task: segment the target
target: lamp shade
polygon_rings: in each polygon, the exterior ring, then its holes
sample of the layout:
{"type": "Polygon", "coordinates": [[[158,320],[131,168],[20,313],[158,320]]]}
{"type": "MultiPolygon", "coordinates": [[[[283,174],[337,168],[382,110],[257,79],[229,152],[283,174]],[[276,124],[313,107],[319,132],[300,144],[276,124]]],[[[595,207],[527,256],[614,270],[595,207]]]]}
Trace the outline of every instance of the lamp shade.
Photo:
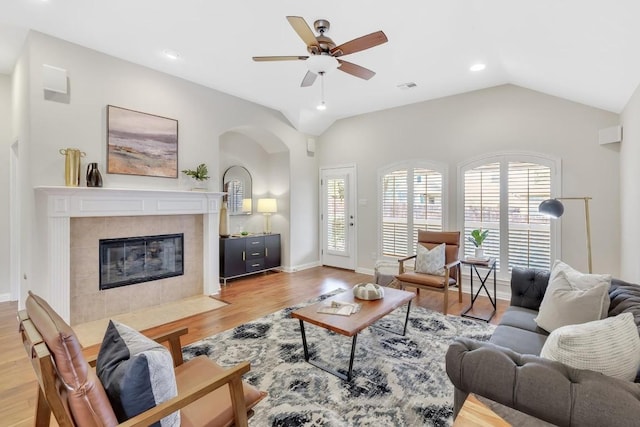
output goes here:
{"type": "Polygon", "coordinates": [[[539,212],[543,214],[554,218],[558,218],[562,216],[564,212],[564,207],[562,203],[557,199],[548,199],[542,202],[541,202],[538,208],[539,212]]]}
{"type": "Polygon", "coordinates": [[[250,213],[252,210],[252,199],[250,198],[244,198],[242,202],[242,212],[245,213],[250,213]]]}
{"type": "Polygon", "coordinates": [[[277,211],[277,203],[275,198],[266,198],[262,199],[258,199],[257,210],[260,213],[276,213],[277,211]]]}

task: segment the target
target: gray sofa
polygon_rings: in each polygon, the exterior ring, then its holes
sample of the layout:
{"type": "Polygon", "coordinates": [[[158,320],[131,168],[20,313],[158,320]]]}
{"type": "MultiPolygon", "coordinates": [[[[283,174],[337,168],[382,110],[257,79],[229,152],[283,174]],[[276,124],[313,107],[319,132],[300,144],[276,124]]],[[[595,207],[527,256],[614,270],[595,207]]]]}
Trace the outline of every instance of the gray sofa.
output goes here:
{"type": "MultiPolygon", "coordinates": [[[[549,272],[543,270],[515,268],[512,273],[511,286],[511,305],[505,313],[489,342],[482,342],[458,337],[449,347],[446,357],[447,374],[455,387],[454,402],[454,416],[458,413],[468,394],[473,393],[550,423],[562,426],[640,426],[640,375],[633,383],[606,376],[597,372],[571,368],[561,363],[538,357],[548,335],[546,331],[538,328],[534,320],[548,284],[549,272]]],[[[626,312],[633,313],[640,331],[640,286],[613,279],[609,294],[611,301],[608,316],[613,316],[626,312]]]]}

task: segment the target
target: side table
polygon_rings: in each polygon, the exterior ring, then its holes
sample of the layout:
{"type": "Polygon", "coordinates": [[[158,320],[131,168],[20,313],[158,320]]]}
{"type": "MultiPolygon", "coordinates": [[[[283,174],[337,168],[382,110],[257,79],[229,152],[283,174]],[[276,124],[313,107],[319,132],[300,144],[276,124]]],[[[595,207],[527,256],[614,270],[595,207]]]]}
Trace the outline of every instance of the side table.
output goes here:
{"type": "Polygon", "coordinates": [[[471,303],[461,314],[462,317],[468,317],[489,322],[496,313],[496,258],[490,258],[485,261],[467,258],[460,261],[465,265],[469,265],[470,273],[470,287],[471,303]],[[492,312],[488,318],[479,317],[467,313],[473,309],[474,303],[482,290],[483,288],[488,297],[493,308],[492,312]],[[493,272],[493,297],[490,293],[485,283],[493,272]],[[474,295],[474,275],[481,282],[476,293],[474,295]],[[484,275],[477,269],[485,270],[484,275]]]}
{"type": "Polygon", "coordinates": [[[508,427],[511,425],[504,420],[481,402],[471,393],[466,400],[454,422],[453,427],[508,427]]]}

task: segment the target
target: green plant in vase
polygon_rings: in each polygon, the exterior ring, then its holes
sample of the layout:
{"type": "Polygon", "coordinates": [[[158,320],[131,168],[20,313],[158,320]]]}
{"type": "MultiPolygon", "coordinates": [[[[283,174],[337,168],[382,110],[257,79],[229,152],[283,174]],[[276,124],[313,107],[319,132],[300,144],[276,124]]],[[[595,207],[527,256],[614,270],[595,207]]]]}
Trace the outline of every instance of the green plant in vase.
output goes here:
{"type": "Polygon", "coordinates": [[[194,179],[196,182],[197,187],[193,189],[200,190],[206,190],[206,185],[205,187],[204,182],[210,178],[208,174],[208,170],[207,165],[203,163],[199,165],[195,170],[191,169],[182,170],[182,173],[194,179]]]}
{"type": "Polygon", "coordinates": [[[468,237],[467,235],[467,240],[472,243],[475,247],[475,257],[480,258],[484,256],[482,245],[486,239],[489,233],[489,230],[473,229],[468,237]]]}

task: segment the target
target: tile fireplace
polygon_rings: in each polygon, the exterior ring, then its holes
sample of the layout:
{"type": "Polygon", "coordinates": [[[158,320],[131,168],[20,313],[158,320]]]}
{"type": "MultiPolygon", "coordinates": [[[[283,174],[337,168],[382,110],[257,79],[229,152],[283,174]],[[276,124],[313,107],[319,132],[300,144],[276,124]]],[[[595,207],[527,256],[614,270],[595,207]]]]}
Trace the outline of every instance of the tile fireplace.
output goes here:
{"type": "MultiPolygon", "coordinates": [[[[109,311],[111,295],[118,296],[119,300],[139,300],[145,297],[120,295],[122,287],[99,290],[98,263],[99,250],[97,244],[98,239],[118,238],[132,236],[121,229],[120,221],[124,221],[129,228],[149,227],[150,235],[157,236],[169,220],[174,218],[181,224],[186,220],[188,224],[197,223],[201,226],[192,226],[192,235],[198,237],[193,255],[202,259],[197,264],[196,281],[201,293],[207,295],[219,293],[218,216],[222,193],[203,192],[67,187],[35,187],[38,230],[42,230],[38,246],[33,251],[37,259],[43,260],[42,267],[36,268],[30,281],[30,289],[44,297],[65,320],[73,324],[71,319],[87,321],[70,312],[83,304],[90,309],[103,299],[106,317],[114,314],[109,311]],[[99,237],[93,237],[96,244],[90,243],[90,249],[79,247],[72,252],[76,232],[70,221],[75,218],[94,219],[103,228],[99,237]],[[96,293],[88,303],[72,304],[72,273],[83,286],[94,286],[96,293]],[[95,266],[95,273],[85,273],[90,266],[95,266]],[[127,224],[137,219],[143,223],[127,224]],[[194,216],[203,219],[199,221],[193,220],[194,216]]],[[[158,281],[168,283],[157,293],[173,295],[178,299],[185,297],[169,285],[178,278],[172,277],[158,281]]],[[[194,243],[193,238],[185,236],[185,252],[194,243]]],[[[140,287],[148,296],[147,282],[129,288],[140,287]]],[[[99,229],[92,221],[82,230],[99,229]]],[[[179,234],[175,227],[166,234],[179,234]]],[[[27,289],[20,289],[24,301],[27,289]]],[[[184,269],[195,268],[186,262],[184,269]]],[[[129,301],[130,307],[141,301],[129,301]]],[[[124,307],[118,307],[116,311],[122,312],[124,307]]]]}

